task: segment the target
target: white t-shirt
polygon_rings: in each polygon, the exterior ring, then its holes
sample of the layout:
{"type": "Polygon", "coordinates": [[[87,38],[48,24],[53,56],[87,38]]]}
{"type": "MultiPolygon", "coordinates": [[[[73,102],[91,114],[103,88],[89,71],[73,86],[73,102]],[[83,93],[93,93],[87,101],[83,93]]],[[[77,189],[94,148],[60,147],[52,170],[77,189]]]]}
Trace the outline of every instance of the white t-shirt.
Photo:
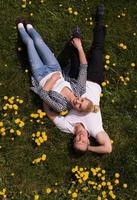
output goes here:
{"type": "MultiPolygon", "coordinates": [[[[96,136],[99,132],[104,131],[102,123],[102,119],[100,110],[96,113],[92,112],[88,113],[79,112],[73,109],[72,109],[67,116],[63,117],[64,116],[59,116],[55,117],[54,122],[55,124],[61,131],[70,133],[74,133],[74,125],[77,123],[82,123],[88,132],[90,136],[96,138],[96,136]]],[[[98,84],[90,81],[87,81],[86,84],[86,93],[82,95],[82,97],[86,97],[91,100],[94,104],[99,105],[100,98],[101,88],[98,84]]]]}
{"type": "MultiPolygon", "coordinates": [[[[61,92],[61,91],[64,87],[68,87],[71,91],[72,89],[70,83],[67,81],[65,81],[64,77],[63,77],[61,72],[60,71],[61,78],[57,80],[52,89],[50,90],[55,91],[59,93],[61,92]]],[[[57,71],[53,72],[45,76],[40,82],[40,86],[44,87],[45,84],[48,79],[50,79],[51,76],[55,73],[57,73],[55,72],[57,71]]]]}

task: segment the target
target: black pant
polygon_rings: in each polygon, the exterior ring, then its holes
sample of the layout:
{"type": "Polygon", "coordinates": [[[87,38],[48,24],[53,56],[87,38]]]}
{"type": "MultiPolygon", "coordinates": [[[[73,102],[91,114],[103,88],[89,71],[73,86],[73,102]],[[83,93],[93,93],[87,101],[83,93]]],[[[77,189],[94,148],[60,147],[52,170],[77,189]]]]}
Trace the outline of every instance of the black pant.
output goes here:
{"type": "MultiPolygon", "coordinates": [[[[104,80],[104,58],[103,54],[105,35],[105,28],[103,25],[99,25],[97,23],[93,31],[93,42],[89,52],[88,59],[88,67],[87,76],[87,80],[95,82],[101,85],[101,84],[104,80]]],[[[80,64],[78,52],[77,50],[74,46],[70,45],[70,41],[66,46],[67,49],[68,47],[68,51],[70,56],[70,66],[68,74],[71,78],[73,78],[77,79],[77,78],[79,71],[79,66],[80,64]]],[[[65,67],[63,70],[65,71],[65,67]]]]}

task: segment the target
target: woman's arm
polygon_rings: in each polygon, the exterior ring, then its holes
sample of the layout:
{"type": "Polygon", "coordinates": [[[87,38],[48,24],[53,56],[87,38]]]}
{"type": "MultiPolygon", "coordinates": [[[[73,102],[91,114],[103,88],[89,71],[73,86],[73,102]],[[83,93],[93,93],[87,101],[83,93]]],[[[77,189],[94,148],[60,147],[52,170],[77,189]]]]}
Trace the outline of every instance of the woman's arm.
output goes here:
{"type": "Polygon", "coordinates": [[[73,45],[78,51],[79,56],[80,64],[87,64],[87,60],[82,46],[81,40],[78,38],[74,38],[71,42],[73,45]]]}
{"type": "Polygon", "coordinates": [[[88,64],[87,66],[87,61],[82,45],[81,40],[79,38],[75,38],[72,40],[72,44],[73,44],[75,48],[77,48],[79,56],[80,64],[79,74],[78,75],[77,82],[80,87],[82,86],[84,90],[85,89],[86,91],[86,86],[87,74],[87,70],[88,64]]]}

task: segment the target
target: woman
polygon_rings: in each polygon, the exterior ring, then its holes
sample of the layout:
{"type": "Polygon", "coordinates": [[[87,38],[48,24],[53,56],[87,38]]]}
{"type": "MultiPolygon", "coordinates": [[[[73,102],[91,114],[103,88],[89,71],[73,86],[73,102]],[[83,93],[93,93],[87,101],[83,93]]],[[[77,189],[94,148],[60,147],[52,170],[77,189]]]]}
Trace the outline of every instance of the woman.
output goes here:
{"type": "Polygon", "coordinates": [[[24,25],[24,24],[21,20],[17,26],[21,37],[24,43],[26,44],[28,53],[29,60],[33,76],[32,79],[32,83],[34,87],[31,88],[34,92],[38,94],[45,103],[56,112],[60,112],[73,109],[73,108],[79,111],[89,112],[93,106],[93,103],[87,98],[78,98],[85,93],[85,88],[87,76],[87,61],[85,55],[80,38],[74,38],[71,42],[78,52],[80,62],[79,73],[77,80],[75,79],[71,79],[68,77],[63,77],[62,73],[61,68],[57,60],[51,51],[31,24],[24,25]]]}

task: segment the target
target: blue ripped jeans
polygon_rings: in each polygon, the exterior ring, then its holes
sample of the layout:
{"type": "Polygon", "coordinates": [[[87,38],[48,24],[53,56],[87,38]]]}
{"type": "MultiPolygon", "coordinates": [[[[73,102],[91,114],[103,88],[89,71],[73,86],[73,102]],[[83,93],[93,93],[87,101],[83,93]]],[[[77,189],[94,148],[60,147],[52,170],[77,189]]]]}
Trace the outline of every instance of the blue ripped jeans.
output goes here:
{"type": "Polygon", "coordinates": [[[26,45],[28,53],[28,56],[31,68],[32,73],[35,79],[39,82],[47,75],[52,72],[59,71],[61,71],[61,69],[60,65],[54,55],[45,43],[39,34],[34,28],[30,28],[26,30],[24,27],[20,27],[22,28],[18,28],[20,34],[23,41],[26,45]]]}

